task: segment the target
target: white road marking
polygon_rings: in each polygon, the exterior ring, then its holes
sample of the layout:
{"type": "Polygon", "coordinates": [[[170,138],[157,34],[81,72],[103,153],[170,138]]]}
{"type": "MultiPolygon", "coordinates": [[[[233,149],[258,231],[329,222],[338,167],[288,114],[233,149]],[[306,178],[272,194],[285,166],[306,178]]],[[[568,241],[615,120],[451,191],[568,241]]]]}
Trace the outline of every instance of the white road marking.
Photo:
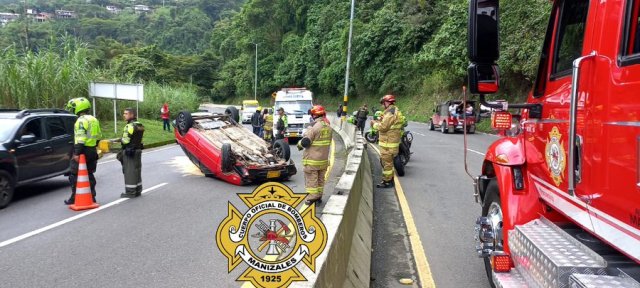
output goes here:
{"type": "MultiPolygon", "coordinates": [[[[60,221],[47,226],[24,234],[2,242],[0,242],[0,248],[4,247],[17,242],[36,235],[71,222],[82,218],[115,205],[117,205],[130,199],[131,198],[121,198],[107,204],[103,205],[98,208],[84,212],[80,214],[74,216],[60,221]]],[[[161,183],[150,188],[143,190],[141,194],[145,194],[168,184],[169,183],[161,183]]]]}
{"type": "Polygon", "coordinates": [[[467,152],[468,151],[478,154],[482,156],[485,156],[485,153],[480,152],[472,149],[467,148],[467,152]]]}
{"type": "Polygon", "coordinates": [[[414,133],[421,136],[427,136],[425,134],[418,132],[413,131],[410,133],[414,133]]]}
{"type": "MultiPolygon", "coordinates": [[[[141,154],[145,155],[151,153],[157,152],[170,149],[175,147],[175,145],[171,145],[170,147],[161,148],[161,149],[152,150],[147,152],[144,152],[141,154]]],[[[117,159],[113,159],[113,160],[104,161],[102,162],[98,162],[97,165],[105,164],[108,163],[117,161],[117,159]]]]}

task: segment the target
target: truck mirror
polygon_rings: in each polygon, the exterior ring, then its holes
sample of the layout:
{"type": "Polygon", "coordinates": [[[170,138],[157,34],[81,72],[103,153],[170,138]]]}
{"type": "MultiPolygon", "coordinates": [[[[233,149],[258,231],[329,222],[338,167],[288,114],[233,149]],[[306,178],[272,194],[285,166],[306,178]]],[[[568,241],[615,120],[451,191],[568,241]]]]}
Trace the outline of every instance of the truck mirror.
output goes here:
{"type": "Polygon", "coordinates": [[[486,63],[491,64],[498,60],[499,54],[498,21],[499,23],[498,13],[499,7],[498,0],[470,0],[469,6],[468,41],[468,51],[470,61],[476,63],[486,63]]]}
{"type": "Polygon", "coordinates": [[[496,93],[499,89],[499,75],[497,65],[477,64],[472,63],[468,69],[468,82],[469,90],[471,94],[491,94],[496,93]]]}

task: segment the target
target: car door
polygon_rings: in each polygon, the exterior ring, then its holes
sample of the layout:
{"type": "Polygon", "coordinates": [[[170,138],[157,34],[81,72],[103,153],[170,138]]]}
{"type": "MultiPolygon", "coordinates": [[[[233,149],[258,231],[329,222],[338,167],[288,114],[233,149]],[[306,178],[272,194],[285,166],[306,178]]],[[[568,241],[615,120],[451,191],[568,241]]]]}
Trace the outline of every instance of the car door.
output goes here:
{"type": "Polygon", "coordinates": [[[46,175],[48,164],[46,160],[47,155],[52,154],[52,149],[47,141],[42,116],[25,121],[16,135],[14,141],[16,146],[15,150],[16,160],[18,168],[18,182],[26,181],[46,175]],[[24,143],[20,142],[20,138],[24,135],[31,135],[35,136],[35,141],[32,143],[24,143]]]}
{"type": "MultiPolygon", "coordinates": [[[[49,117],[45,118],[48,140],[53,151],[48,157],[50,160],[50,168],[49,173],[60,173],[69,168],[70,153],[73,146],[73,131],[65,122],[62,117],[57,116],[55,117],[49,117]]],[[[70,116],[65,118],[71,118],[70,116]]]]}

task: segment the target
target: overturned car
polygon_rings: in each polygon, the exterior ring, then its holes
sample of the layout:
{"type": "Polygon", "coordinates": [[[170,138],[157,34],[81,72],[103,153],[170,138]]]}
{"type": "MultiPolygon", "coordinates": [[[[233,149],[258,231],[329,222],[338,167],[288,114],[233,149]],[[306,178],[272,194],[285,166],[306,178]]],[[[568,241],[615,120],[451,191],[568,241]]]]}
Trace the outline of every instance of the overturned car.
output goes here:
{"type": "Polygon", "coordinates": [[[236,185],[243,185],[255,182],[276,181],[288,180],[291,176],[297,173],[296,167],[290,157],[290,146],[282,140],[275,141],[272,146],[238,123],[239,117],[238,110],[234,107],[228,107],[224,113],[218,113],[200,112],[192,113],[185,111],[180,112],[174,122],[174,131],[177,142],[191,161],[207,176],[217,178],[236,185]]]}

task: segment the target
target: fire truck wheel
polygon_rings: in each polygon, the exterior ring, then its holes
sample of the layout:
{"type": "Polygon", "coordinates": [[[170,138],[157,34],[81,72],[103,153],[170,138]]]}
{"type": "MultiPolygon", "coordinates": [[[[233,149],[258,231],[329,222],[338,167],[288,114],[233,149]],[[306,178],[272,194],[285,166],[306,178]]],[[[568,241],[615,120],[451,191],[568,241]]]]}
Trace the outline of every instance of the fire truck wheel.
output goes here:
{"type": "MultiPolygon", "coordinates": [[[[486,190],[482,208],[482,216],[489,218],[489,219],[492,224],[495,237],[494,243],[495,251],[503,251],[503,235],[502,233],[503,217],[501,206],[499,190],[496,180],[494,178],[488,185],[486,190]]],[[[493,288],[496,287],[493,281],[493,271],[491,265],[490,258],[488,257],[484,259],[485,270],[490,283],[493,288]]]]}

